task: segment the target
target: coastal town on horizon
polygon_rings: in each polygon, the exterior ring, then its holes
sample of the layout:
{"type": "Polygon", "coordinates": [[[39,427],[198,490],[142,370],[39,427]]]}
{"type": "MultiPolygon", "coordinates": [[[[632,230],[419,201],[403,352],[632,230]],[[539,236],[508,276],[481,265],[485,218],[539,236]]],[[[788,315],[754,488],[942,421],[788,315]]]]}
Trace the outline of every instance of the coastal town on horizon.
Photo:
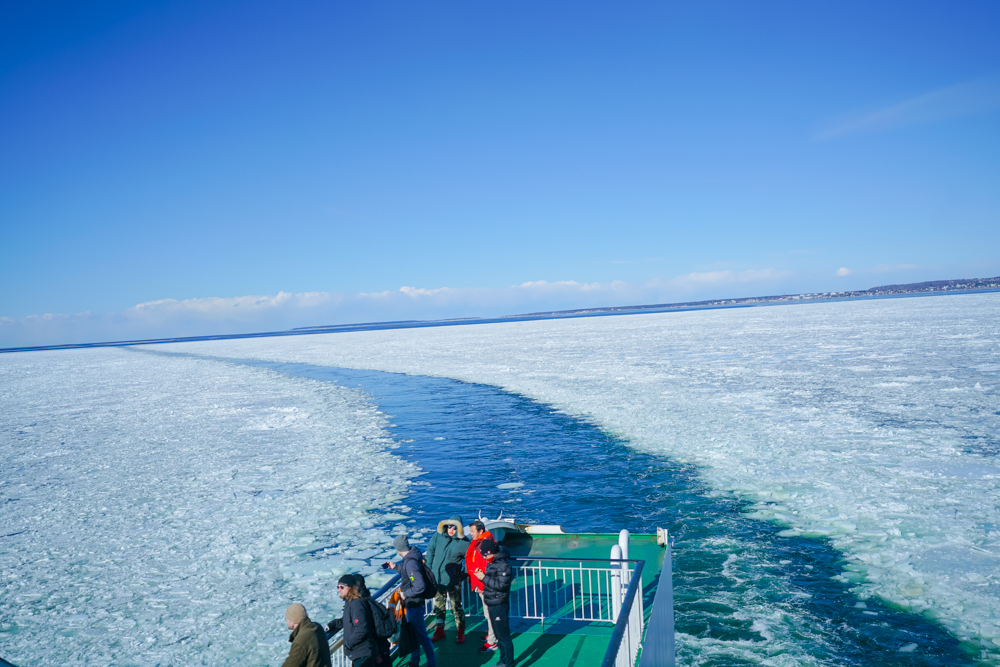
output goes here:
{"type": "Polygon", "coordinates": [[[419,328],[551,319],[591,317],[633,314],[747,307],[814,301],[836,301],[909,296],[925,296],[979,292],[1000,291],[1000,276],[991,278],[955,279],[880,286],[858,291],[823,292],[721,299],[687,302],[605,307],[528,313],[487,318],[475,317],[428,320],[403,320],[300,327],[279,331],[174,337],[147,339],[0,348],[0,353],[100,347],[109,347],[248,338],[257,338],[390,329],[419,328]]]}
{"type": "Polygon", "coordinates": [[[707,300],[702,301],[607,307],[540,312],[509,316],[512,317],[553,316],[590,313],[617,312],[703,308],[742,305],[751,305],[803,301],[852,299],[900,295],[924,295],[1000,289],[1000,276],[991,278],[957,279],[877,286],[864,290],[791,294],[707,300]]]}

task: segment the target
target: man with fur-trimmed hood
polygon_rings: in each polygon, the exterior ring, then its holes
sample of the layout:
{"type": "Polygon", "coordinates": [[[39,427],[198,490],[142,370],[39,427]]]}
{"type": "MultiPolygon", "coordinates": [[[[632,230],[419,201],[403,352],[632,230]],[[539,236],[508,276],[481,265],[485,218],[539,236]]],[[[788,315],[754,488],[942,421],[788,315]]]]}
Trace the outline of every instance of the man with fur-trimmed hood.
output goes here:
{"type": "Polygon", "coordinates": [[[465,641],[465,622],[461,596],[461,584],[464,577],[463,566],[469,542],[464,533],[463,523],[460,516],[455,515],[450,518],[439,522],[437,531],[431,539],[427,547],[425,559],[438,584],[438,590],[434,598],[434,605],[437,621],[436,629],[431,641],[438,641],[445,638],[446,602],[450,596],[452,611],[457,631],[456,643],[461,644],[465,641]]]}

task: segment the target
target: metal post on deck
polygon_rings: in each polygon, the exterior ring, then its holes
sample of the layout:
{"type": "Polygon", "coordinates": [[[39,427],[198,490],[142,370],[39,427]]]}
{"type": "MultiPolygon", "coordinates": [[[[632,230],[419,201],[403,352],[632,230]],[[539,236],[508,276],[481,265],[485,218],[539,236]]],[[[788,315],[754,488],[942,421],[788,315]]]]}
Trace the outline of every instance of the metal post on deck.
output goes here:
{"type": "Polygon", "coordinates": [[[675,647],[672,581],[672,547],[673,539],[664,534],[665,549],[663,565],[661,570],[656,593],[640,656],[639,667],[675,667],[675,647]]]}
{"type": "Polygon", "coordinates": [[[642,618],[642,596],[641,577],[644,561],[634,561],[635,569],[624,598],[621,608],[627,613],[619,616],[614,628],[604,659],[601,664],[602,667],[630,666],[635,660],[635,653],[639,648],[638,642],[633,642],[631,638],[626,641],[626,635],[629,631],[629,627],[633,611],[638,612],[638,619],[642,618]]]}
{"type": "Polygon", "coordinates": [[[619,565],[622,572],[621,579],[621,598],[624,599],[625,591],[630,580],[629,573],[629,565],[626,561],[630,558],[630,532],[626,529],[622,529],[619,534],[618,545],[621,550],[621,557],[624,561],[619,565]]]}
{"type": "Polygon", "coordinates": [[[622,551],[619,545],[615,545],[611,547],[610,556],[609,588],[609,596],[611,600],[611,618],[612,622],[617,622],[622,608],[623,594],[621,566],[621,562],[614,562],[622,560],[622,551]]]}

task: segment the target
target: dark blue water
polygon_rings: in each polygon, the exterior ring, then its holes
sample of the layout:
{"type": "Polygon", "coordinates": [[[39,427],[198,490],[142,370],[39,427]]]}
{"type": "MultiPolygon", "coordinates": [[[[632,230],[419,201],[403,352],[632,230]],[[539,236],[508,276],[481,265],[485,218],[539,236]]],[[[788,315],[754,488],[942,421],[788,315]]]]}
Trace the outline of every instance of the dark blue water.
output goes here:
{"type": "Polygon", "coordinates": [[[871,598],[862,608],[846,586],[830,579],[841,572],[840,555],[823,540],[780,537],[775,526],[743,516],[744,502],[713,496],[702,483],[695,468],[633,451],[625,443],[591,424],[534,401],[492,387],[426,377],[295,364],[241,361],[287,374],[363,389],[390,418],[392,435],[403,447],[394,451],[426,470],[406,501],[421,524],[429,526],[456,512],[481,511],[494,518],[500,511],[522,522],[559,524],[571,532],[616,532],[622,528],[645,534],[666,526],[674,537],[674,592],[679,665],[785,664],[862,665],[976,665],[945,630],[912,614],[890,609],[871,598]],[[514,490],[497,489],[498,484],[523,483],[514,490]]]}

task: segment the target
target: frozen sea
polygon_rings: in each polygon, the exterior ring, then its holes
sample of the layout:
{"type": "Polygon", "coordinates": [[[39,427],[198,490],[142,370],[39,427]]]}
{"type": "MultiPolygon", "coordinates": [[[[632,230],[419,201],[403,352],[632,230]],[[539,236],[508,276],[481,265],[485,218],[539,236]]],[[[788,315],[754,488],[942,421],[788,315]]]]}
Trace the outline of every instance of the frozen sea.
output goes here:
{"type": "Polygon", "coordinates": [[[289,598],[302,599],[320,621],[336,612],[331,582],[349,568],[373,573],[394,532],[428,527],[421,512],[442,510],[451,499],[430,490],[449,474],[433,458],[451,439],[493,450],[494,495],[469,487],[477,502],[511,503],[521,515],[588,529],[553,516],[557,501],[578,525],[606,490],[573,482],[593,475],[596,458],[609,478],[630,480],[614,502],[631,506],[607,519],[637,530],[665,524],[677,537],[678,645],[680,664],[1000,664],[1000,294],[981,294],[305,336],[0,355],[0,656],[27,664],[277,664],[286,648],[280,615],[289,598]],[[527,486],[495,490],[507,478],[527,486]],[[477,432],[486,422],[513,426],[477,432]],[[533,457],[545,479],[530,477],[533,457]]]}

